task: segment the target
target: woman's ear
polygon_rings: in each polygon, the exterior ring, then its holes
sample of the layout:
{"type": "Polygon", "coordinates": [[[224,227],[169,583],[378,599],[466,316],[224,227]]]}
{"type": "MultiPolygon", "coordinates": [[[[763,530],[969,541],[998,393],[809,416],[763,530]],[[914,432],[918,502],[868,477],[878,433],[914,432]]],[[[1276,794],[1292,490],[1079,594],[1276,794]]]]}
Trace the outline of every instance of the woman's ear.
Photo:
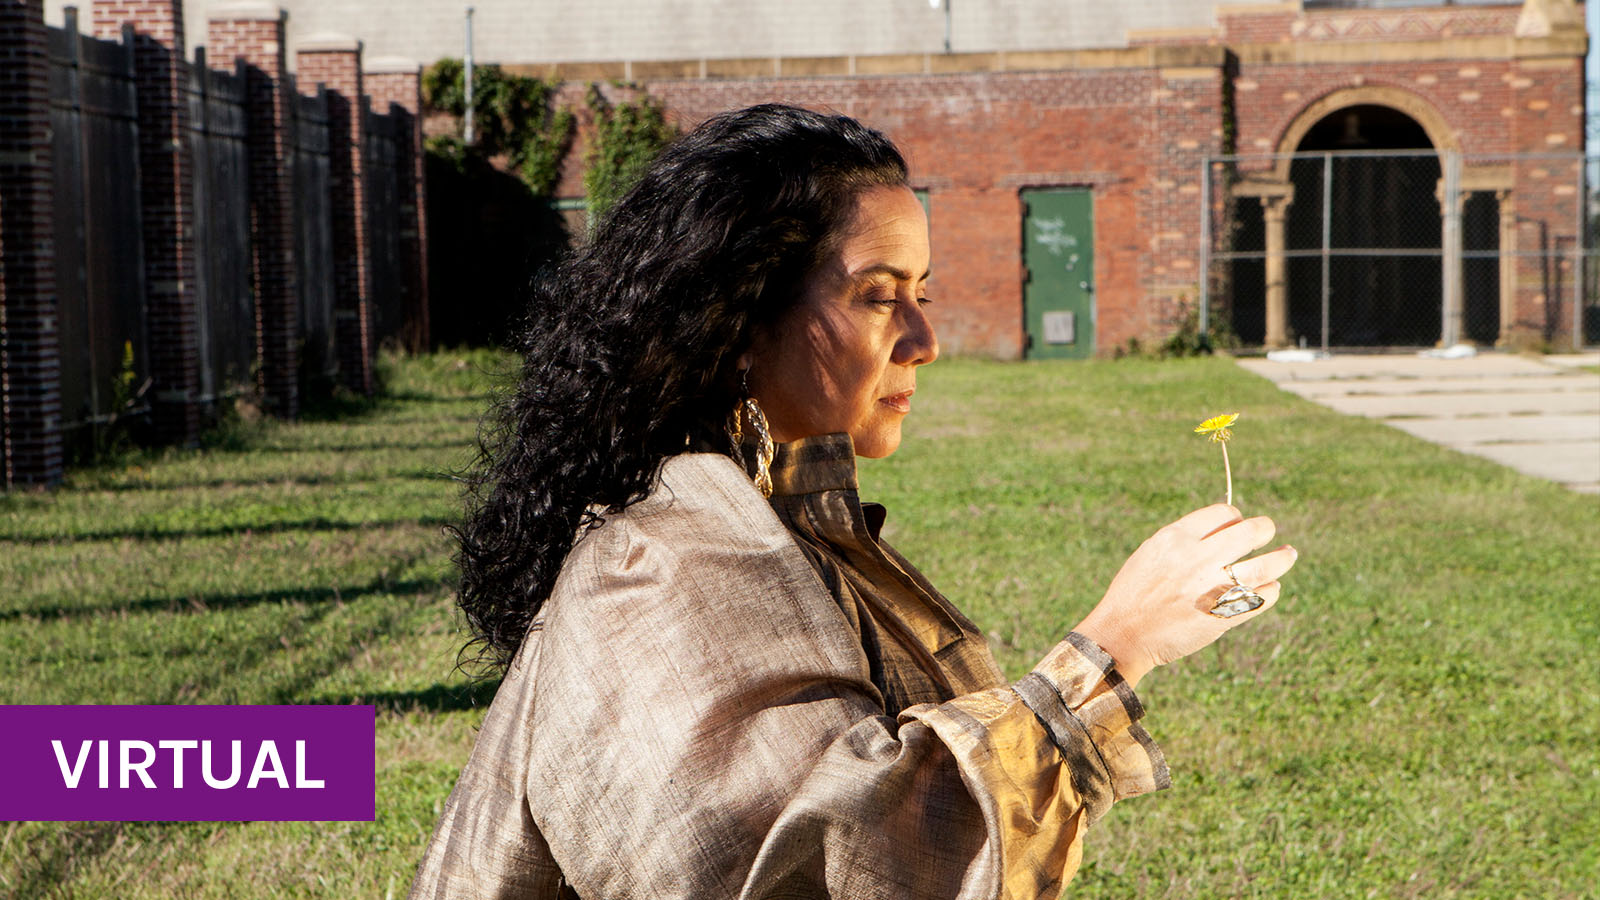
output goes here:
{"type": "Polygon", "coordinates": [[[737,362],[737,369],[742,370],[749,370],[753,362],[753,357],[751,351],[747,350],[739,356],[737,362]]]}

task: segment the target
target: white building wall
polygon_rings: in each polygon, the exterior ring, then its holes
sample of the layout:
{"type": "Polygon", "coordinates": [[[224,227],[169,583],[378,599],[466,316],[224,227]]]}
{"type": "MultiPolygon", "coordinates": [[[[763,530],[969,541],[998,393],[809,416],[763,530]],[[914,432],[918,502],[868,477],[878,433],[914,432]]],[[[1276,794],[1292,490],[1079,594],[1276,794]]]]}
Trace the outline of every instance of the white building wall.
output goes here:
{"type": "MultiPolygon", "coordinates": [[[[475,8],[475,55],[481,61],[506,63],[860,55],[940,52],[943,46],[946,12],[917,0],[469,0],[475,8]]],[[[1125,46],[1128,30],[1211,27],[1217,5],[1261,5],[1256,0],[952,0],[952,50],[972,52],[1125,46]]],[[[401,56],[424,62],[463,53],[465,3],[436,0],[279,0],[287,12],[291,67],[297,38],[317,33],[340,33],[362,39],[366,56],[401,56]]],[[[189,0],[184,9],[188,47],[204,44],[208,13],[226,5],[226,0],[189,0]]],[[[63,0],[45,0],[47,22],[61,24],[63,0]]],[[[86,31],[91,17],[85,3],[79,15],[86,31]]]]}

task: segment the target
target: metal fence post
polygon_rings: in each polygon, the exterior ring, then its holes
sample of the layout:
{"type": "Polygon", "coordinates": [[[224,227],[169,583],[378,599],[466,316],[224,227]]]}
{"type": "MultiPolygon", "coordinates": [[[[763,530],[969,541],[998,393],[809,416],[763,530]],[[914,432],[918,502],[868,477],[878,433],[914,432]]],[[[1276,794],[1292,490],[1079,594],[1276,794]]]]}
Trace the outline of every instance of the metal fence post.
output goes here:
{"type": "Polygon", "coordinates": [[[1572,272],[1572,293],[1573,303],[1572,326],[1572,350],[1577,351],[1582,349],[1583,303],[1584,284],[1587,189],[1586,180],[1587,159],[1579,155],[1577,164],[1576,223],[1572,272]]]}
{"type": "Polygon", "coordinates": [[[1321,337],[1320,346],[1323,351],[1329,350],[1330,315],[1330,266],[1331,244],[1332,154],[1324,152],[1323,157],[1322,209],[1321,262],[1321,337]]]}
{"type": "Polygon", "coordinates": [[[1198,291],[1198,339],[1204,344],[1209,344],[1209,299],[1210,223],[1212,212],[1211,180],[1210,173],[1211,158],[1207,156],[1202,158],[1201,187],[1199,284],[1198,291]]]}

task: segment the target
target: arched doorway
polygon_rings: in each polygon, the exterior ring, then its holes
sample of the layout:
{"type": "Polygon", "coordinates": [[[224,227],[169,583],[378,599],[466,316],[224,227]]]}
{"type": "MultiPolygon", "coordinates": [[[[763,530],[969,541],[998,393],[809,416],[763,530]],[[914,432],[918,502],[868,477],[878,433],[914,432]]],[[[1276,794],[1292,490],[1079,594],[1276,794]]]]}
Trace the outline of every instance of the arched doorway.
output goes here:
{"type": "Polygon", "coordinates": [[[1328,304],[1328,344],[1343,347],[1432,345],[1440,335],[1442,283],[1441,269],[1440,158],[1424,127],[1409,115],[1386,105],[1360,104],[1335,109],[1310,125],[1297,145],[1289,173],[1296,200],[1287,213],[1286,234],[1290,334],[1320,337],[1323,326],[1323,284],[1326,277],[1328,304]],[[1325,268],[1322,250],[1330,249],[1325,268]]]}
{"type": "Polygon", "coordinates": [[[1463,165],[1458,136],[1436,109],[1418,96],[1393,86],[1362,86],[1334,91],[1309,104],[1283,129],[1274,157],[1253,162],[1240,157],[1247,173],[1230,187],[1233,208],[1231,284],[1235,332],[1246,342],[1275,347],[1295,343],[1332,346],[1431,346],[1442,340],[1495,341],[1502,316],[1499,297],[1507,275],[1503,257],[1497,262],[1511,182],[1508,166],[1463,165]],[[1440,201],[1449,188],[1454,203],[1440,201]]]}

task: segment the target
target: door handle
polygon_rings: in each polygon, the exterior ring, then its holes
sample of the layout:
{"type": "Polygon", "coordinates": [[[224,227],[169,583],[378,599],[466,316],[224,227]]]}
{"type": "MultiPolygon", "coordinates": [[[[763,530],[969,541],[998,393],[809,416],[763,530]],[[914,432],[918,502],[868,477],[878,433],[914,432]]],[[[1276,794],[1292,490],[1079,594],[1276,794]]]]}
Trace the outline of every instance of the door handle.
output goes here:
{"type": "Polygon", "coordinates": [[[1081,290],[1084,290],[1092,293],[1094,290],[1094,286],[1085,280],[1084,281],[1080,281],[1079,286],[1081,290]]]}

